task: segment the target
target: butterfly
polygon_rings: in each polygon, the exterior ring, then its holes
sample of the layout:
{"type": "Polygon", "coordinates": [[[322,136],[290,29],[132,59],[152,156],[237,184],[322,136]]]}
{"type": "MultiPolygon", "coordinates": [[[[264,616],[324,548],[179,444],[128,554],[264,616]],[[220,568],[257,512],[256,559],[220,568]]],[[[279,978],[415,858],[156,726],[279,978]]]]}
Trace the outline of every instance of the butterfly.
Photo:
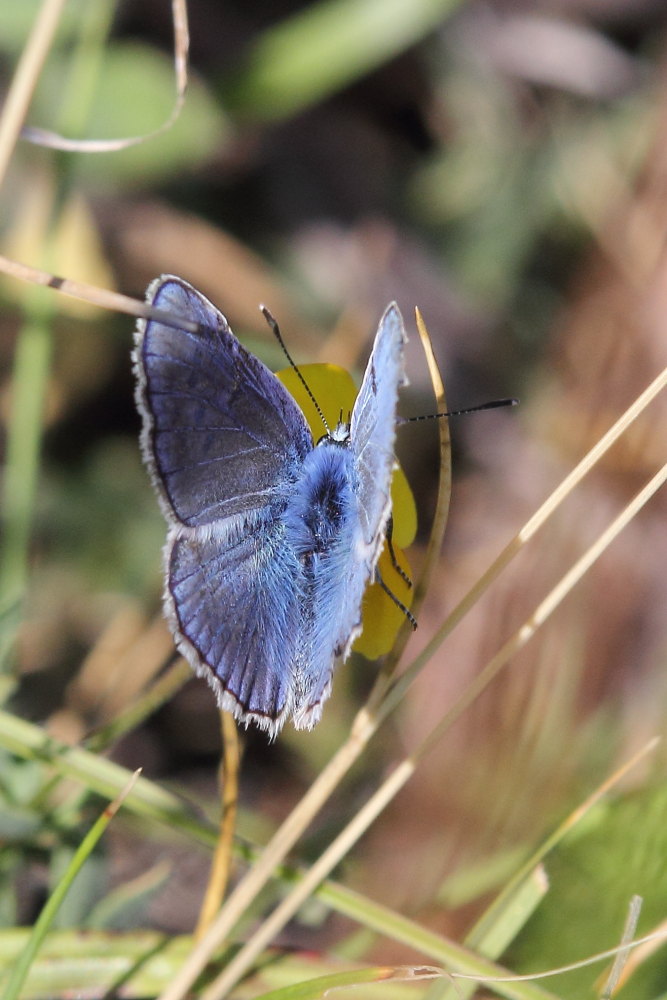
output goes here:
{"type": "Polygon", "coordinates": [[[164,611],[177,645],[196,673],[207,678],[220,706],[247,725],[252,722],[275,737],[290,716],[297,729],[314,727],[330,692],[335,662],[345,659],[361,629],[361,605],[365,588],[375,574],[390,515],[398,391],[407,382],[404,372],[405,329],[398,307],[390,303],[381,319],[360,390],[350,416],[315,442],[301,409],[276,376],[237,340],[223,315],[203,295],[181,278],[164,274],[149,286],[146,302],[155,309],[188,320],[188,331],[151,319],[138,321],[133,355],[137,403],[142,419],[141,450],[169,527],[164,552],[164,611]]]}

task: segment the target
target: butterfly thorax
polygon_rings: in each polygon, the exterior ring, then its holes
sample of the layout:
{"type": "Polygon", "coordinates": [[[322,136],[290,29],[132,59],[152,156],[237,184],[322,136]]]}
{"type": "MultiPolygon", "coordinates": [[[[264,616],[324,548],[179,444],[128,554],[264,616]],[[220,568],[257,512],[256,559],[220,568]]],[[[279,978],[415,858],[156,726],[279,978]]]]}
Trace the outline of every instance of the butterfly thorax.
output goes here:
{"type": "Polygon", "coordinates": [[[334,552],[347,533],[346,528],[353,514],[356,501],[353,486],[355,477],[353,455],[343,442],[327,437],[307,456],[293,494],[288,503],[284,518],[291,546],[299,558],[306,566],[334,552]]]}

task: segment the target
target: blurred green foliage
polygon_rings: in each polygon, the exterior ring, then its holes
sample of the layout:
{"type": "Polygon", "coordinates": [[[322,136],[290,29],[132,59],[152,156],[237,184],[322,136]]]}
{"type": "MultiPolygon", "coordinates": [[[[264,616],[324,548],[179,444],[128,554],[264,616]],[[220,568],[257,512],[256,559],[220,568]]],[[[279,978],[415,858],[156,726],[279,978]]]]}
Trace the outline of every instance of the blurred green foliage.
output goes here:
{"type": "MultiPolygon", "coordinates": [[[[511,948],[506,960],[513,967],[534,971],[579,961],[596,952],[602,952],[619,943],[631,898],[637,894],[643,899],[640,919],[633,937],[637,938],[657,930],[664,923],[667,886],[667,788],[652,785],[599,807],[569,834],[546,860],[550,888],[534,915],[511,948]]],[[[667,961],[662,946],[654,955],[646,960],[618,993],[619,1000],[661,997],[667,980],[667,961]]],[[[609,960],[594,967],[580,969],[555,978],[552,986],[558,994],[571,1000],[589,1000],[593,981],[612,965],[609,960]]]]}

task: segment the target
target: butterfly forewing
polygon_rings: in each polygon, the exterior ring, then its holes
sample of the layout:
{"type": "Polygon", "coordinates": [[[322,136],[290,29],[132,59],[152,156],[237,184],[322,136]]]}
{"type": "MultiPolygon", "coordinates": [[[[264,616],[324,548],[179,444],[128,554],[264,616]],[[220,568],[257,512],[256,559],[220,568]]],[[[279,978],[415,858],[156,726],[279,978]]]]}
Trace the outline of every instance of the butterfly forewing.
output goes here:
{"type": "Polygon", "coordinates": [[[333,555],[328,591],[336,598],[333,608],[326,611],[334,623],[333,635],[337,654],[346,657],[355,639],[361,632],[361,605],[364,592],[373,574],[384,542],[386,525],[391,509],[391,481],[396,464],[394,450],[398,388],[406,382],[403,367],[404,344],[406,340],[402,318],[396,304],[391,304],[380,321],[362,385],[352,412],[349,442],[350,485],[355,498],[354,515],[344,527],[344,537],[333,555]]]}
{"type": "Polygon", "coordinates": [[[180,278],[165,276],[150,285],[147,302],[164,311],[190,318],[201,325],[201,332],[194,334],[150,320],[139,324],[135,354],[138,406],[144,418],[143,451],[168,518],[188,525],[207,524],[225,516],[270,504],[286,482],[294,481],[304,455],[312,448],[312,439],[303,416],[295,402],[262,362],[245,350],[231,332],[223,315],[202,295],[180,278]]]}
{"type": "Polygon", "coordinates": [[[404,347],[406,339],[402,317],[396,304],[392,302],[385,312],[380,322],[373,348],[351,418],[350,442],[355,458],[360,527],[363,540],[370,548],[376,560],[382,542],[391,504],[391,481],[396,463],[394,451],[398,389],[407,383],[404,371],[404,347]]]}

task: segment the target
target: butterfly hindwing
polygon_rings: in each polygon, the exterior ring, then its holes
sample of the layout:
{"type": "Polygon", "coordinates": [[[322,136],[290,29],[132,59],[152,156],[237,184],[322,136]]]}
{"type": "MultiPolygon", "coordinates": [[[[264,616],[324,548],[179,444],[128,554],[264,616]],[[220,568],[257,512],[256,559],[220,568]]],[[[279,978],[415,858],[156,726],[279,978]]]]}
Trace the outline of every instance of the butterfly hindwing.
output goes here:
{"type": "Polygon", "coordinates": [[[291,550],[285,545],[283,524],[261,510],[227,518],[212,528],[171,528],[165,553],[166,572],[165,603],[167,614],[180,649],[198,673],[204,676],[215,691],[219,704],[247,723],[251,720],[275,734],[294,707],[299,671],[298,643],[301,632],[301,569],[291,550]]]}

